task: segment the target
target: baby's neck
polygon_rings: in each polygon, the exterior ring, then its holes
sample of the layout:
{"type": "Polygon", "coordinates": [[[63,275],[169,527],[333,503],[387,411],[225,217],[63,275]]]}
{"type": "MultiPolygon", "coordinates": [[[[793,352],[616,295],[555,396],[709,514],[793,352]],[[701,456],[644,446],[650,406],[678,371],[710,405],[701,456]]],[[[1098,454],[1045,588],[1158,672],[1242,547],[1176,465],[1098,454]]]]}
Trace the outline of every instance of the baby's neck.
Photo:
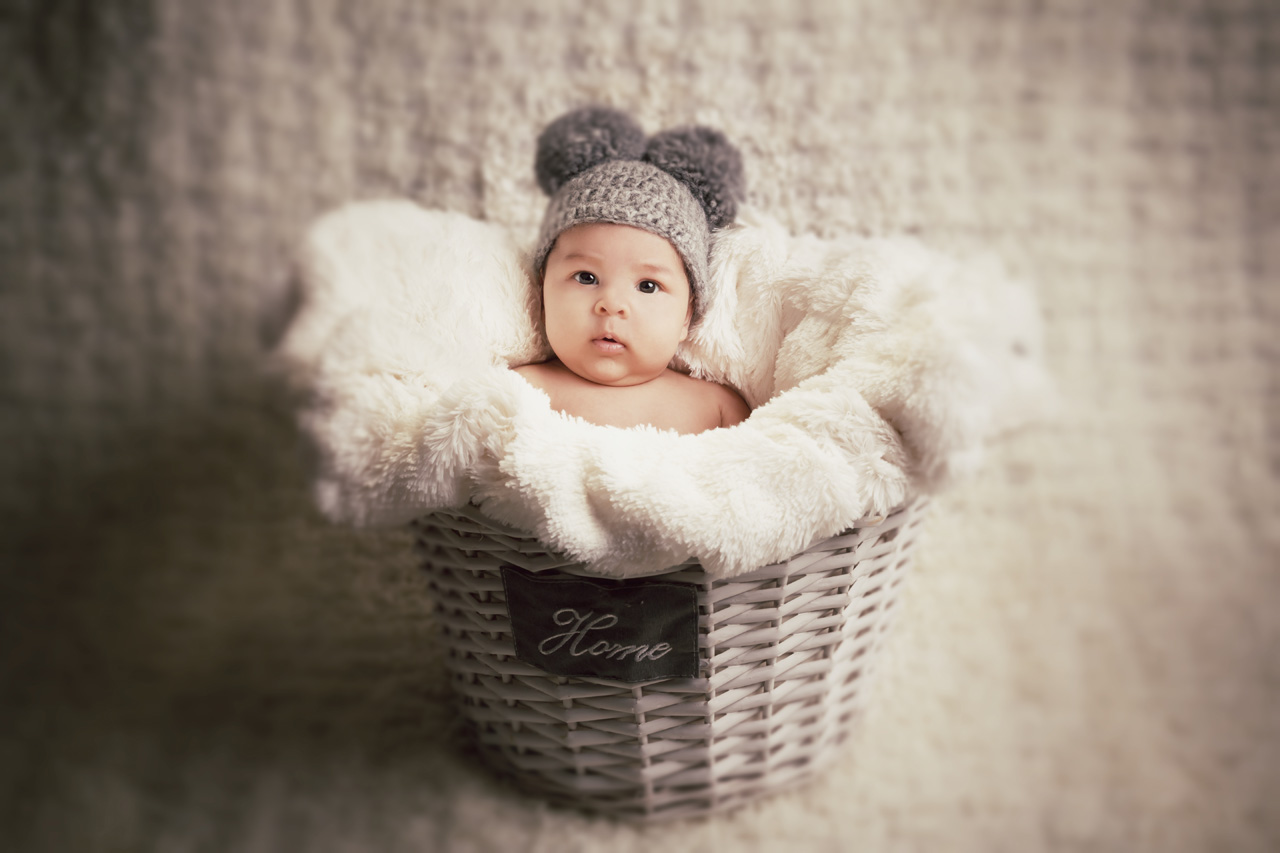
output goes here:
{"type": "Polygon", "coordinates": [[[518,371],[529,381],[546,392],[554,409],[599,425],[625,428],[646,425],[688,433],[700,432],[719,425],[718,412],[693,404],[691,383],[702,384],[669,368],[649,379],[626,385],[602,385],[575,374],[557,360],[538,365],[530,365],[518,371]]]}

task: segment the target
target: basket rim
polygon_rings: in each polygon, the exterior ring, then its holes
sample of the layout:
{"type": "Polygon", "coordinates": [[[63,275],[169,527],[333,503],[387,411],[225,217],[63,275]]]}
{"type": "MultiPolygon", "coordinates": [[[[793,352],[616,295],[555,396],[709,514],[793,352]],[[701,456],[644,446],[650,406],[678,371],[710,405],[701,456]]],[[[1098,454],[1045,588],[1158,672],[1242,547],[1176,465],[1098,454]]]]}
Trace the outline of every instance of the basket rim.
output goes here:
{"type": "MultiPolygon", "coordinates": [[[[814,552],[829,550],[831,541],[844,537],[856,537],[860,531],[877,527],[894,518],[918,514],[929,506],[931,501],[925,494],[911,496],[884,514],[865,516],[852,522],[842,530],[829,536],[821,536],[784,560],[764,564],[748,571],[725,576],[710,576],[697,558],[692,557],[663,569],[620,576],[592,571],[587,564],[547,550],[545,559],[528,564],[508,562],[534,574],[557,572],[589,579],[612,581],[649,578],[664,578],[678,582],[742,582],[751,583],[768,580],[783,572],[795,572],[794,562],[814,552]]],[[[451,523],[461,519],[479,527],[475,532],[488,536],[504,536],[541,543],[536,534],[491,517],[474,501],[464,505],[437,509],[414,518],[410,523],[415,529],[430,525],[434,517],[451,523]]],[[[450,523],[449,529],[458,529],[450,523]]]]}

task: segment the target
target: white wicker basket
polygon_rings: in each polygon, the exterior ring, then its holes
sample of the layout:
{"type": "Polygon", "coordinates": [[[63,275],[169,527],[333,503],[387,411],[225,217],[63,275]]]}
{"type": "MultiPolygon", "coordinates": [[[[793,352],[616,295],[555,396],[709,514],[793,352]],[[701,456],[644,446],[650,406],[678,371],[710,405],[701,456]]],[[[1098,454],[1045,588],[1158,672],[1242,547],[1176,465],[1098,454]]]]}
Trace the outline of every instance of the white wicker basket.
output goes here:
{"type": "Polygon", "coordinates": [[[639,819],[686,817],[730,807],[805,778],[832,759],[865,701],[867,683],[926,509],[919,499],[885,518],[868,520],[783,562],[726,580],[710,580],[695,562],[654,578],[693,585],[697,596],[700,675],[641,683],[554,676],[517,659],[501,573],[504,564],[539,572],[587,575],[527,535],[491,521],[472,508],[435,514],[416,521],[417,541],[435,598],[453,683],[482,753],[500,770],[539,795],[576,808],[639,819]]]}

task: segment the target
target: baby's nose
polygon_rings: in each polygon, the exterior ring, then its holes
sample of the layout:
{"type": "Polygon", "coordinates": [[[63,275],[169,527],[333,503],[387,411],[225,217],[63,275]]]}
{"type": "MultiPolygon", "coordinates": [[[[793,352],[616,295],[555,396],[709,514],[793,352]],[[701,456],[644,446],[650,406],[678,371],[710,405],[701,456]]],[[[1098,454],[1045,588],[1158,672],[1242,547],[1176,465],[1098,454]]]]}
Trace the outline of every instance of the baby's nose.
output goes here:
{"type": "Polygon", "coordinates": [[[616,315],[625,317],[628,311],[628,307],[625,300],[610,292],[604,290],[597,300],[595,308],[596,313],[602,315],[616,315]]]}

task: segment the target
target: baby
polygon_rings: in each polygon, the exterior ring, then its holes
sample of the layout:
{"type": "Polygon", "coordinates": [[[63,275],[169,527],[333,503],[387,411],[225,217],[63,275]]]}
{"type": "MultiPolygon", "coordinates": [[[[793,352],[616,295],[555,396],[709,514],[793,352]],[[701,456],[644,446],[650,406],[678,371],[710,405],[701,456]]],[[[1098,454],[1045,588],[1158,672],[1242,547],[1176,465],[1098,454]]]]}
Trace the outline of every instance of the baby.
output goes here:
{"type": "Polygon", "coordinates": [[[675,129],[646,140],[640,128],[625,114],[602,108],[587,108],[567,114],[548,126],[539,139],[536,169],[540,185],[552,198],[544,221],[535,260],[541,275],[543,313],[548,341],[556,357],[516,369],[528,381],[548,394],[553,408],[599,425],[630,427],[644,424],[688,434],[736,424],[747,418],[750,409],[736,392],[725,386],[685,375],[668,367],[678,347],[702,313],[711,229],[732,221],[743,180],[739,154],[718,132],[704,128],[675,129]]]}

